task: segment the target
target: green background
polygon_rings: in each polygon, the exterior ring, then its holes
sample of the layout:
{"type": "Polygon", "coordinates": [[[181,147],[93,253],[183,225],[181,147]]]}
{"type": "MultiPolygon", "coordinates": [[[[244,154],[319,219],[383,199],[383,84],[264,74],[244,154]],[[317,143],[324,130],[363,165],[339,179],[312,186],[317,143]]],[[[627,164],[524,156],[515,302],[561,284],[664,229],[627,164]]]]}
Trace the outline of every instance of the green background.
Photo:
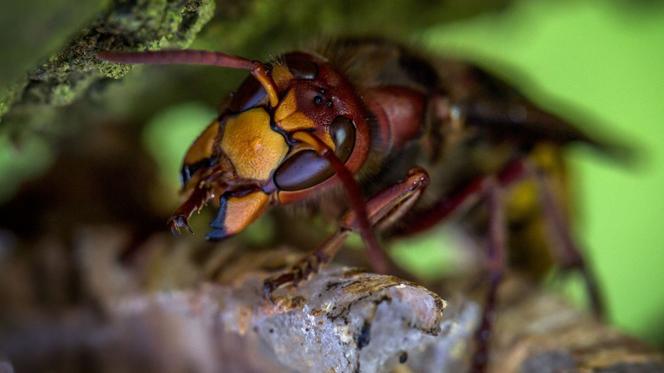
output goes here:
{"type": "Polygon", "coordinates": [[[479,61],[495,61],[506,64],[527,75],[546,94],[573,104],[597,119],[599,124],[589,129],[601,134],[615,137],[638,150],[636,165],[628,166],[618,165],[582,150],[574,151],[572,157],[579,216],[577,235],[586,248],[607,296],[611,319],[620,327],[660,344],[664,341],[664,290],[664,222],[664,53],[664,7],[651,5],[633,7],[618,3],[566,1],[552,2],[524,2],[502,14],[480,17],[469,21],[433,28],[424,34],[423,42],[436,50],[452,50],[475,58],[479,61]]]}

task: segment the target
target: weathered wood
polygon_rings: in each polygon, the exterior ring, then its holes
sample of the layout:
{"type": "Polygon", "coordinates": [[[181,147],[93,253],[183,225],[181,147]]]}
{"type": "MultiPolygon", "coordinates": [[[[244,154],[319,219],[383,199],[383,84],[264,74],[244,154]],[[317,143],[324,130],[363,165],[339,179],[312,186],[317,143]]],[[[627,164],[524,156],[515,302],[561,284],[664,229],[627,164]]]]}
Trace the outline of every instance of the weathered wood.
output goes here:
{"type": "MultiPolygon", "coordinates": [[[[459,371],[465,369],[479,312],[476,304],[459,300],[447,311],[443,299],[425,289],[393,277],[370,274],[347,268],[329,269],[300,288],[279,290],[273,303],[263,299],[261,292],[261,276],[250,275],[238,286],[203,285],[188,291],[162,292],[119,300],[107,310],[105,320],[96,319],[90,311],[76,312],[58,323],[42,322],[1,338],[0,349],[21,372],[50,368],[56,371],[84,371],[92,367],[97,371],[149,371],[178,372],[188,370],[200,372],[261,372],[284,371],[313,372],[382,372],[386,371],[419,372],[459,371]]],[[[596,321],[550,294],[532,292],[520,302],[506,306],[499,312],[491,368],[493,372],[616,371],[655,372],[664,370],[663,357],[638,342],[596,321]]]]}
{"type": "Polygon", "coordinates": [[[588,313],[573,307],[559,297],[516,283],[517,289],[508,290],[519,296],[508,296],[498,314],[493,349],[492,372],[660,372],[664,371],[664,358],[661,353],[634,338],[628,336],[614,328],[607,326],[588,313]]]}
{"type": "MultiPolygon", "coordinates": [[[[391,276],[377,275],[346,267],[331,267],[295,288],[289,287],[276,290],[271,301],[264,298],[262,282],[267,275],[266,267],[297,261],[298,254],[286,249],[262,252],[238,252],[230,245],[214,250],[218,255],[207,258],[203,267],[194,267],[187,260],[187,240],[176,240],[157,235],[143,246],[142,263],[131,268],[123,267],[113,259],[126,240],[121,231],[110,229],[84,230],[79,237],[78,265],[84,268],[81,278],[95,298],[96,307],[64,307],[53,313],[30,314],[22,312],[35,306],[20,308],[5,296],[0,298],[6,306],[0,338],[0,368],[8,370],[11,364],[17,371],[98,372],[154,371],[165,372],[263,372],[286,371],[309,372],[457,372],[466,370],[473,350],[473,335],[479,319],[480,306],[462,296],[450,294],[446,303],[436,294],[422,287],[391,276]],[[202,273],[217,280],[201,282],[193,273],[202,273]],[[9,309],[14,313],[13,324],[7,324],[9,309]]],[[[664,360],[661,354],[609,327],[551,294],[515,277],[502,287],[489,367],[492,372],[623,371],[647,372],[664,371],[664,360]]],[[[0,280],[28,278],[17,274],[21,267],[18,262],[4,268],[0,263],[0,269],[15,268],[11,278],[0,272],[0,280]]],[[[44,253],[52,253],[55,247],[45,247],[44,253]]]]}
{"type": "Polygon", "coordinates": [[[157,293],[119,300],[106,310],[108,322],[93,321],[88,312],[75,316],[81,323],[39,324],[3,340],[0,347],[21,371],[51,365],[46,361],[86,351],[93,358],[95,369],[103,371],[132,371],[144,366],[161,371],[183,371],[187,366],[203,372],[234,371],[262,371],[287,370],[309,372],[334,371],[382,371],[406,359],[409,353],[438,341],[456,338],[454,320],[444,317],[445,302],[432,292],[394,277],[364,273],[353,269],[329,269],[297,289],[281,289],[276,292],[273,303],[262,296],[262,276],[250,275],[238,286],[203,285],[193,290],[157,293]],[[35,366],[35,349],[29,346],[39,340],[47,342],[38,349],[41,361],[35,366]]]}

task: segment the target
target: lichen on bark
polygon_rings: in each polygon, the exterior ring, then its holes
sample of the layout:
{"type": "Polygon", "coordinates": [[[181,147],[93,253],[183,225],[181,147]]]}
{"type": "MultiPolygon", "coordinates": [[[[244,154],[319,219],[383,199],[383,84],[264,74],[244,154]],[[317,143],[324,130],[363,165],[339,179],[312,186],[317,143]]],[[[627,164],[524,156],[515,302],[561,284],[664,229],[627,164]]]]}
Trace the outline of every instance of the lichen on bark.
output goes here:
{"type": "Polygon", "coordinates": [[[215,4],[213,0],[138,0],[134,1],[122,0],[115,0],[91,22],[77,33],[61,50],[47,58],[38,66],[27,72],[24,79],[0,92],[0,118],[15,107],[25,105],[37,105],[60,106],[69,104],[85,92],[96,81],[107,78],[120,78],[129,71],[130,67],[101,61],[96,58],[96,52],[103,50],[142,50],[168,48],[182,48],[191,44],[197,34],[213,15],[215,4]]]}

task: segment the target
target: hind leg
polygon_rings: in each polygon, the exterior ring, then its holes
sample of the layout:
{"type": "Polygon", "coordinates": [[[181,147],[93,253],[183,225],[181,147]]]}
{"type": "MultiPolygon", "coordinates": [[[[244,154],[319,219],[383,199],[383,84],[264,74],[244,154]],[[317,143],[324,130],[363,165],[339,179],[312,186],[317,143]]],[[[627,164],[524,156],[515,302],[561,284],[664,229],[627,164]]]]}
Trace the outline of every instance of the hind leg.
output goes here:
{"type": "Polygon", "coordinates": [[[507,234],[505,216],[502,194],[502,189],[497,182],[491,182],[486,193],[486,202],[489,214],[487,242],[487,252],[488,288],[486,292],[484,307],[475,336],[476,348],[471,365],[471,372],[485,372],[489,357],[489,348],[494,322],[498,288],[503,279],[506,262],[506,238],[507,234]]]}
{"type": "MultiPolygon", "coordinates": [[[[381,230],[390,226],[411,208],[415,203],[428,184],[429,180],[428,174],[423,169],[415,168],[410,170],[407,177],[402,181],[384,190],[371,198],[366,204],[367,217],[372,227],[381,230]]],[[[271,294],[276,288],[289,284],[296,285],[318,271],[320,267],[332,261],[350,233],[361,229],[360,223],[357,214],[353,209],[345,214],[341,220],[340,228],[318,248],[286,272],[280,275],[269,278],[264,282],[264,295],[269,298],[271,294]]],[[[370,251],[368,254],[370,263],[373,258],[370,251]]],[[[402,273],[393,273],[398,276],[402,273]]]]}
{"type": "Polygon", "coordinates": [[[582,252],[577,245],[572,236],[571,230],[558,201],[551,185],[551,181],[546,174],[532,165],[527,165],[527,172],[537,183],[539,190],[540,202],[555,243],[553,246],[555,250],[554,255],[556,259],[564,270],[577,270],[583,278],[591,307],[595,314],[600,317],[604,317],[605,309],[602,296],[595,276],[591,267],[587,264],[582,252]]]}

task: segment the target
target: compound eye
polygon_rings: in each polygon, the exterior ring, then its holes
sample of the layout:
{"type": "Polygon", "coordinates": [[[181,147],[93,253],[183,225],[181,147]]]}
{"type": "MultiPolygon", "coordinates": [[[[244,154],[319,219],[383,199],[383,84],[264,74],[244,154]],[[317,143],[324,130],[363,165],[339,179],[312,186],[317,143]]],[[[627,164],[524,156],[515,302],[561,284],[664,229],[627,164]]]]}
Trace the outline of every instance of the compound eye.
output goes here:
{"type": "Polygon", "coordinates": [[[355,145],[355,137],[356,135],[355,126],[352,120],[343,116],[337,116],[331,124],[329,128],[330,134],[335,144],[335,153],[339,159],[345,162],[351,154],[355,145]]]}
{"type": "Polygon", "coordinates": [[[313,150],[304,150],[295,154],[284,162],[277,170],[274,175],[274,181],[278,188],[285,191],[291,191],[305,189],[320,183],[332,176],[334,171],[326,160],[322,158],[313,150]]]}
{"type": "Polygon", "coordinates": [[[313,61],[309,55],[301,53],[290,53],[284,56],[285,61],[288,68],[296,79],[302,79],[311,80],[315,78],[318,74],[318,68],[317,64],[313,61]]]}
{"type": "MultiPolygon", "coordinates": [[[[334,171],[328,161],[320,156],[313,150],[304,150],[295,154],[282,163],[274,174],[274,182],[280,190],[288,191],[292,191],[305,189],[321,183],[333,175],[334,171]]],[[[353,121],[345,117],[339,116],[330,124],[329,130],[335,145],[335,155],[344,163],[350,156],[353,150],[355,143],[355,127],[353,121]]]]}

